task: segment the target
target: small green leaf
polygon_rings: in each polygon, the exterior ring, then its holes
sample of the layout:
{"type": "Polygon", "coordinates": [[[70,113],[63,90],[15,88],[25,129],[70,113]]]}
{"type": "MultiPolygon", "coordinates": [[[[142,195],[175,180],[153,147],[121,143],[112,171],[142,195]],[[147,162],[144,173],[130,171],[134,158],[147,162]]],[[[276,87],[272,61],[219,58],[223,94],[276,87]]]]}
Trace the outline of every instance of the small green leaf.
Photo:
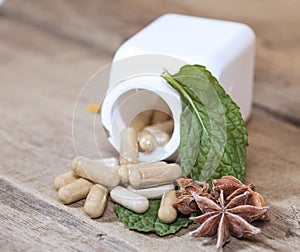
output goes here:
{"type": "Polygon", "coordinates": [[[149,200],[149,208],[146,212],[142,214],[138,214],[126,208],[125,208],[118,204],[115,203],[114,210],[118,217],[120,221],[122,221],[127,228],[135,230],[142,232],[155,232],[158,236],[163,236],[176,233],[180,229],[183,227],[187,227],[191,222],[188,218],[190,216],[179,216],[174,223],[168,224],[162,223],[158,218],[158,211],[160,204],[160,200],[149,200]]]}

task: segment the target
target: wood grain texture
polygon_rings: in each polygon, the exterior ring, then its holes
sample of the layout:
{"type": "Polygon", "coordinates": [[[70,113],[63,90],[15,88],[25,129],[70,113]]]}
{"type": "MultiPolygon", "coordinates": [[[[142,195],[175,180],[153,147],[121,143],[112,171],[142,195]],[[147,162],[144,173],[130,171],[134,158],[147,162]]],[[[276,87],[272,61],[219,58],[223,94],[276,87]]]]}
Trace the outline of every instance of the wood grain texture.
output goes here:
{"type": "MultiPolygon", "coordinates": [[[[246,183],[255,183],[257,190],[263,194],[270,209],[271,223],[255,223],[262,228],[262,234],[256,237],[240,240],[233,238],[223,251],[297,251],[300,247],[300,217],[299,180],[300,152],[299,103],[300,91],[299,64],[300,36],[298,11],[300,2],[293,0],[283,2],[278,0],[260,1],[256,0],[239,3],[233,0],[223,1],[178,1],[144,1],[128,0],[102,1],[32,0],[24,1],[8,0],[0,10],[0,146],[0,251],[132,251],[215,251],[215,240],[190,238],[187,232],[194,229],[195,225],[181,231],[175,236],[160,238],[153,234],[147,235],[125,229],[112,211],[113,204],[109,203],[104,217],[93,221],[82,212],[83,200],[66,207],[57,201],[57,193],[53,188],[53,181],[56,175],[68,171],[71,159],[75,155],[72,136],[72,114],[77,97],[84,84],[93,73],[110,62],[114,52],[123,41],[156,17],[167,12],[176,12],[193,15],[246,22],[255,29],[257,36],[257,53],[253,116],[248,123],[250,145],[248,149],[246,183]]],[[[102,144],[103,156],[117,155],[102,136],[98,139],[102,144]]],[[[82,146],[94,156],[93,150],[89,150],[90,143],[84,139],[80,139],[82,146]]],[[[89,131],[88,124],[81,122],[82,131],[89,131]]]]}
{"type": "Polygon", "coordinates": [[[129,0],[125,1],[119,0],[112,1],[108,4],[106,0],[96,1],[92,0],[84,1],[63,1],[56,0],[52,1],[45,1],[33,0],[22,3],[22,9],[18,4],[14,4],[17,0],[10,0],[11,2],[4,5],[3,10],[3,15],[34,26],[70,40],[75,41],[89,47],[94,48],[103,53],[112,54],[122,42],[154,19],[163,14],[172,12],[198,16],[228,20],[246,23],[253,28],[257,36],[256,70],[254,96],[254,105],[283,118],[295,124],[300,125],[300,101],[299,96],[300,92],[298,82],[300,75],[298,70],[300,66],[300,50],[299,46],[300,38],[298,11],[300,7],[298,0],[290,0],[283,2],[279,0],[272,0],[262,1],[256,0],[238,3],[234,0],[220,1],[189,0],[185,1],[175,0],[160,1],[154,0],[150,3],[143,1],[129,0]],[[49,11],[44,12],[45,8],[49,11]]]}

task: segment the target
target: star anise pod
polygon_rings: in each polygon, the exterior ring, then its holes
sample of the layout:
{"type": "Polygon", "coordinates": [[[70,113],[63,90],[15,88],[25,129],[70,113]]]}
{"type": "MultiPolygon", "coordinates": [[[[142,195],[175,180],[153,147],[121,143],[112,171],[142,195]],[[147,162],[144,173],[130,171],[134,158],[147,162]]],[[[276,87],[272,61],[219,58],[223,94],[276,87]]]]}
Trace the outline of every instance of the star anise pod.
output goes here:
{"type": "Polygon", "coordinates": [[[177,199],[174,202],[173,206],[180,212],[187,215],[191,213],[192,212],[200,212],[200,210],[197,205],[194,198],[191,193],[192,192],[202,196],[212,198],[212,197],[209,193],[210,188],[208,183],[201,182],[192,180],[194,179],[186,178],[181,178],[177,180],[180,190],[176,190],[176,195],[177,199]]]}
{"type": "Polygon", "coordinates": [[[231,199],[229,203],[225,205],[223,189],[220,189],[219,204],[205,197],[200,196],[193,192],[191,192],[198,206],[203,213],[204,214],[197,217],[190,217],[190,219],[201,224],[199,228],[190,233],[194,237],[213,237],[217,236],[217,248],[219,248],[229,241],[230,235],[240,238],[246,235],[257,234],[262,231],[249,223],[259,218],[267,212],[268,207],[258,207],[249,205],[245,205],[250,195],[247,191],[231,199]]]}
{"type": "MultiPolygon", "coordinates": [[[[232,176],[223,176],[221,179],[213,180],[213,193],[215,197],[219,195],[220,194],[220,190],[223,190],[225,200],[228,202],[235,197],[247,191],[250,193],[250,194],[246,203],[247,205],[251,205],[259,207],[264,207],[265,203],[263,198],[259,193],[255,192],[255,186],[252,184],[246,185],[244,184],[236,178],[232,176]]],[[[262,216],[261,215],[260,220],[269,220],[269,218],[267,214],[266,214],[262,216]]]]}

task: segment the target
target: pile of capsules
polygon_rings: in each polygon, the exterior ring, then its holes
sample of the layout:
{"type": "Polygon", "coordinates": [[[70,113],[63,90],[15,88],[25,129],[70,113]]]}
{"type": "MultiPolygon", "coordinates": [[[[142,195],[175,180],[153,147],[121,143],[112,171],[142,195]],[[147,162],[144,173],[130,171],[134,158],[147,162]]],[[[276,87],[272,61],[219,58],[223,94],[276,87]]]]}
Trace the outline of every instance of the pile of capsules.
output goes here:
{"type": "MultiPolygon", "coordinates": [[[[74,158],[71,164],[71,171],[63,174],[55,178],[54,186],[58,191],[58,196],[61,202],[65,204],[70,204],[76,201],[86,198],[84,205],[84,210],[86,214],[92,218],[97,218],[103,215],[107,202],[109,193],[112,201],[117,203],[137,213],[143,213],[147,211],[149,207],[149,199],[161,199],[161,202],[158,214],[159,219],[165,223],[171,223],[177,219],[177,210],[172,206],[176,197],[174,183],[178,178],[182,177],[182,169],[178,164],[174,163],[170,164],[165,162],[141,163],[137,163],[139,151],[151,151],[158,145],[163,143],[155,140],[155,134],[160,137],[164,135],[169,139],[171,120],[155,123],[150,126],[145,126],[141,128],[141,124],[138,125],[142,130],[137,132],[134,123],[138,122],[134,120],[132,124],[122,132],[122,137],[120,149],[120,157],[119,162],[115,157],[95,160],[92,160],[82,156],[78,156],[74,158]],[[150,142],[145,140],[145,135],[147,139],[154,138],[150,142]],[[161,125],[167,125],[162,128],[161,125]],[[163,131],[166,126],[167,130],[163,131]],[[151,130],[156,127],[156,130],[151,130]]],[[[141,119],[145,114],[140,114],[141,119]]]]}

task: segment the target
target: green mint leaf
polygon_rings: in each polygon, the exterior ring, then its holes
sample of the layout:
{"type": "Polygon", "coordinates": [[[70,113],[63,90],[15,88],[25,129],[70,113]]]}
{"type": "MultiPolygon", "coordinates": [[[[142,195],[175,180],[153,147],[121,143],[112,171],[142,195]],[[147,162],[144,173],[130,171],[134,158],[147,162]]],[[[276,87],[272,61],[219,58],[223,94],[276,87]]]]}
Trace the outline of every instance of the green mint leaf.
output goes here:
{"type": "Polygon", "coordinates": [[[118,204],[115,203],[114,210],[118,217],[120,221],[122,221],[126,227],[130,229],[135,230],[142,232],[155,232],[158,236],[163,236],[176,233],[180,229],[183,227],[187,227],[191,222],[188,218],[188,216],[178,216],[175,222],[168,224],[162,223],[158,218],[158,211],[160,204],[160,200],[149,200],[149,208],[146,212],[142,214],[138,214],[118,204]]]}
{"type": "MultiPolygon", "coordinates": [[[[192,107],[183,103],[182,106],[182,112],[180,120],[181,129],[180,130],[180,151],[186,154],[184,159],[181,159],[181,166],[184,167],[193,167],[195,164],[198,154],[200,145],[200,141],[199,137],[200,137],[202,131],[202,127],[199,124],[199,122],[196,117],[193,113],[192,107]],[[186,136],[190,136],[191,137],[186,137],[186,136]]],[[[188,175],[187,174],[186,170],[184,175],[188,175]]]]}
{"type": "Polygon", "coordinates": [[[245,174],[245,168],[246,148],[248,144],[246,127],[239,110],[239,108],[219,84],[218,82],[205,67],[198,65],[186,65],[181,68],[179,72],[174,75],[164,72],[161,76],[180,94],[182,105],[182,112],[180,120],[180,141],[179,154],[182,166],[186,175],[190,175],[194,180],[207,181],[227,175],[232,175],[243,181],[245,174]]]}

